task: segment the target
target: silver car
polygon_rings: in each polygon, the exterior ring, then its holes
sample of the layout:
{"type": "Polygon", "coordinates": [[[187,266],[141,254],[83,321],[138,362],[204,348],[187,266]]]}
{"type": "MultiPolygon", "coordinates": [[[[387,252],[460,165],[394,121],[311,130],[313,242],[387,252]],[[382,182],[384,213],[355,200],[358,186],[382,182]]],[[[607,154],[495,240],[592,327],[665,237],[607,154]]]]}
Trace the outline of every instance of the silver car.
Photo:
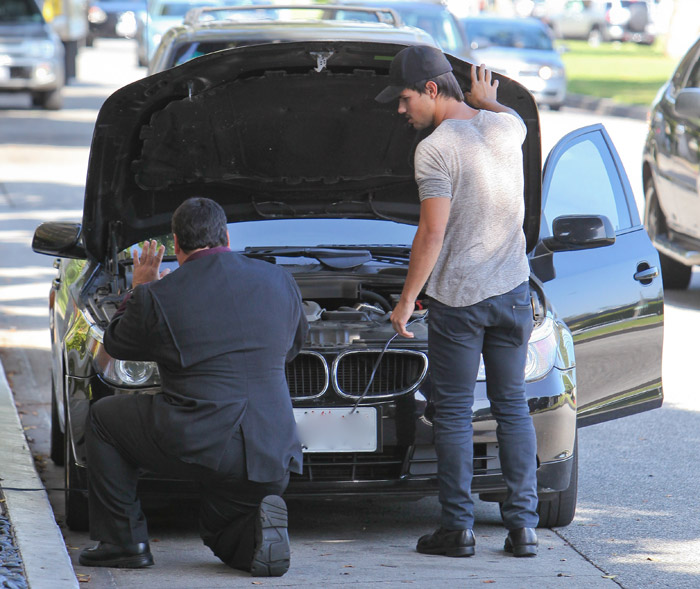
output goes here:
{"type": "Polygon", "coordinates": [[[564,102],[566,95],[566,81],[565,68],[559,53],[554,47],[549,29],[540,21],[534,18],[509,18],[478,16],[461,20],[470,49],[471,60],[475,63],[483,63],[493,70],[518,81],[533,94],[539,105],[545,105],[554,110],[558,110],[564,102]]]}
{"type": "Polygon", "coordinates": [[[37,5],[34,0],[1,0],[0,5],[0,92],[30,92],[33,105],[52,110],[60,109],[62,105],[61,91],[64,85],[64,50],[60,39],[45,21],[37,5]]]}
{"type": "Polygon", "coordinates": [[[250,45],[299,41],[352,41],[375,40],[404,44],[436,45],[435,40],[423,30],[403,25],[397,13],[390,9],[379,9],[371,7],[350,8],[346,6],[324,5],[321,11],[317,5],[275,5],[273,9],[253,5],[240,7],[198,8],[188,13],[183,24],[172,28],[166,32],[150,63],[149,74],[156,73],[181,64],[194,58],[217,51],[250,45]],[[331,15],[339,11],[365,15],[371,21],[356,21],[334,20],[331,15]]]}

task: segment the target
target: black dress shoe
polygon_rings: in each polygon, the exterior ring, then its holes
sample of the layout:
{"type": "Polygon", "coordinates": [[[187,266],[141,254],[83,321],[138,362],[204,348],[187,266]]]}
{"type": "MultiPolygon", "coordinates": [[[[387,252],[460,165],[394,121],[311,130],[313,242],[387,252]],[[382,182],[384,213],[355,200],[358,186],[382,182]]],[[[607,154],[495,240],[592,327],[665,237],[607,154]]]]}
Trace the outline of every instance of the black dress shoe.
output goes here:
{"type": "Polygon", "coordinates": [[[140,568],[154,565],[153,557],[150,551],[148,543],[141,543],[122,546],[103,542],[99,542],[95,547],[85,549],[80,553],[79,560],[80,565],[89,566],[124,568],[140,568]]]}
{"type": "Polygon", "coordinates": [[[448,530],[440,528],[433,533],[425,535],[420,538],[417,544],[416,550],[420,553],[427,554],[444,555],[452,557],[466,557],[475,555],[475,539],[471,529],[457,530],[448,530]]]}
{"type": "Polygon", "coordinates": [[[290,567],[290,547],[287,527],[288,519],[286,504],[281,497],[274,495],[269,495],[262,500],[255,523],[255,549],[250,571],[252,576],[267,577],[276,577],[284,575],[290,567]]]}
{"type": "Polygon", "coordinates": [[[537,555],[538,545],[537,535],[533,528],[518,528],[520,529],[510,530],[505,541],[504,550],[512,554],[517,557],[528,557],[537,555]]]}

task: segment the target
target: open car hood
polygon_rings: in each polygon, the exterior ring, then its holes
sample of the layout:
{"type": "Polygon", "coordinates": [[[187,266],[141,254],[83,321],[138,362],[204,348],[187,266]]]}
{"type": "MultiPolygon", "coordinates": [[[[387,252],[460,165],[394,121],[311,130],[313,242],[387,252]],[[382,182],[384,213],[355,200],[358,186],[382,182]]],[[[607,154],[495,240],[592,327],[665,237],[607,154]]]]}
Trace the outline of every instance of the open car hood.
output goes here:
{"type": "MultiPolygon", "coordinates": [[[[125,86],[109,97],[98,114],[90,153],[83,218],[83,240],[88,253],[99,260],[141,240],[169,232],[172,213],[182,201],[191,196],[206,196],[221,203],[230,221],[304,217],[348,217],[388,219],[417,224],[420,206],[413,174],[413,154],[417,143],[426,135],[412,129],[396,111],[396,104],[378,104],[373,98],[386,86],[391,58],[403,45],[361,42],[298,42],[244,47],[210,54],[125,86]]],[[[500,78],[499,101],[517,110],[529,129],[523,149],[525,173],[526,232],[529,250],[535,246],[539,230],[541,187],[541,152],[538,113],[534,99],[524,87],[506,77],[500,78]]],[[[448,55],[463,89],[470,86],[470,64],[448,55]]]]}

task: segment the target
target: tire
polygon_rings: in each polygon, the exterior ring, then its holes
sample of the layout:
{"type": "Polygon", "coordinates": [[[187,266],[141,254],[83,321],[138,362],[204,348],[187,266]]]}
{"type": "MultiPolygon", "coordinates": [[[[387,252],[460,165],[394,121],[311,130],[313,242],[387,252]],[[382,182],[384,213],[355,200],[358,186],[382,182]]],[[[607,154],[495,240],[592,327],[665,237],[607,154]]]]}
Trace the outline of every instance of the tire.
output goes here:
{"type": "Polygon", "coordinates": [[[60,88],[52,91],[42,92],[36,92],[32,94],[32,104],[37,107],[40,107],[46,110],[59,110],[62,108],[63,102],[60,88]]]}
{"type": "MultiPolygon", "coordinates": [[[[692,266],[688,266],[659,252],[660,263],[661,267],[663,285],[665,289],[674,289],[683,290],[687,288],[690,282],[692,270],[692,266]]],[[[658,198],[653,181],[650,179],[645,182],[646,216],[646,220],[647,232],[652,240],[658,235],[662,235],[667,233],[667,228],[665,218],[658,201],[658,198]]]]}
{"type": "Polygon", "coordinates": [[[51,402],[51,425],[50,448],[50,459],[58,466],[64,466],[65,462],[64,447],[65,449],[65,437],[60,427],[60,422],[58,412],[58,407],[54,387],[52,381],[51,402]]]}
{"type": "MultiPolygon", "coordinates": [[[[76,461],[72,447],[72,441],[67,416],[66,417],[66,431],[64,448],[65,454],[65,522],[69,529],[75,531],[89,531],[89,519],[87,489],[87,483],[84,474],[80,473],[76,465],[76,461]]],[[[67,413],[67,404],[65,404],[66,408],[67,413]]]]}
{"type": "Polygon", "coordinates": [[[578,476],[578,443],[576,438],[574,445],[574,452],[571,476],[568,488],[556,493],[552,499],[543,500],[538,503],[537,511],[540,519],[538,526],[543,528],[562,527],[568,526],[573,520],[575,515],[577,500],[578,476]]]}

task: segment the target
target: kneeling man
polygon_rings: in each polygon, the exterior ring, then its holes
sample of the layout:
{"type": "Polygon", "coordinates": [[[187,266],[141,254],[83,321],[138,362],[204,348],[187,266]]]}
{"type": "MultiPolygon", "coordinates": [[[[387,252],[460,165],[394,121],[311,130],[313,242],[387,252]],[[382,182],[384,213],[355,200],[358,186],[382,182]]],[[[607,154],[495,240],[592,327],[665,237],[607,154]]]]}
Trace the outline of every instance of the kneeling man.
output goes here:
{"type": "Polygon", "coordinates": [[[300,350],[308,329],[297,284],[288,272],[267,262],[249,259],[230,250],[226,216],[220,205],[206,198],[191,198],[178,207],[171,222],[179,268],[170,274],[159,272],[165,247],[146,241],[141,256],[134,252],[133,289],[108,326],[104,336],[105,350],[116,359],[157,362],[163,391],[155,395],[120,395],[101,399],[91,406],[86,431],[89,483],[90,537],[100,543],[80,553],[81,565],[136,568],[153,565],[146,523],[136,492],[140,469],[201,482],[200,532],[205,544],[226,564],[258,576],[281,576],[288,570],[290,554],[286,505],[280,496],[288,484],[290,471],[300,473],[302,458],[284,367],[300,350]]]}

